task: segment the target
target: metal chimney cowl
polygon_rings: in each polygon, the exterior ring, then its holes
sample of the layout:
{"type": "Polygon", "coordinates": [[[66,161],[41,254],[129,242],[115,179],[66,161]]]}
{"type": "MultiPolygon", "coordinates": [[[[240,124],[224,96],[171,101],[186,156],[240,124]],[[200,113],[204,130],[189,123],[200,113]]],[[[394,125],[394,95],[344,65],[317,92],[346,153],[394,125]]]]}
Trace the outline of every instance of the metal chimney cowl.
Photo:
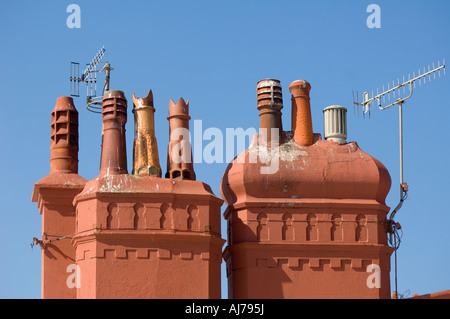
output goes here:
{"type": "Polygon", "coordinates": [[[275,79],[265,79],[257,82],[257,109],[261,112],[259,113],[260,121],[260,135],[261,137],[260,141],[268,146],[276,146],[271,142],[280,141],[283,132],[281,110],[283,108],[282,89],[280,81],[275,79]],[[272,129],[276,129],[278,132],[278,139],[272,139],[272,129]]]}
{"type": "Polygon", "coordinates": [[[324,136],[326,140],[331,140],[339,144],[346,144],[347,134],[347,118],[346,116],[347,110],[345,107],[337,105],[333,105],[327,107],[323,109],[324,117],[324,136]]]}

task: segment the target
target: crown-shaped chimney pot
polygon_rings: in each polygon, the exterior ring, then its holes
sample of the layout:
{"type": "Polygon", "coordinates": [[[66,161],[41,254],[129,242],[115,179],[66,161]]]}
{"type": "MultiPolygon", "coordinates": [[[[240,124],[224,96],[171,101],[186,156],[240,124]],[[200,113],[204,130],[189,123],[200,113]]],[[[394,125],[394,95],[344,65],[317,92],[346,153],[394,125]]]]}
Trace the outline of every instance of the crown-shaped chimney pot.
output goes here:
{"type": "Polygon", "coordinates": [[[169,115],[167,118],[169,121],[169,134],[170,138],[167,157],[167,171],[165,177],[168,178],[179,178],[191,180],[196,180],[192,159],[192,150],[189,138],[189,122],[190,118],[189,113],[189,100],[185,101],[181,97],[176,104],[171,98],[169,104],[169,115]]]}

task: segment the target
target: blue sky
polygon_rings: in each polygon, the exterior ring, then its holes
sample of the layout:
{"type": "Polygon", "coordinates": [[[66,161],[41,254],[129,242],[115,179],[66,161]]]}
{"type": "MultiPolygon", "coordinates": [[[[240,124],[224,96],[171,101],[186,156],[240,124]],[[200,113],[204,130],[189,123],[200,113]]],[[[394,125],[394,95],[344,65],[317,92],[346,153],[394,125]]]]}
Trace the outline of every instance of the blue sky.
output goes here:
{"type": "MultiPolygon", "coordinates": [[[[164,173],[168,135],[168,100],[189,99],[192,120],[202,120],[203,128],[214,127],[221,129],[258,127],[259,119],[256,107],[256,82],[267,77],[281,80],[284,97],[283,121],[285,130],[290,130],[290,101],[288,84],[297,79],[306,79],[312,84],[311,101],[314,132],[323,133],[322,108],[336,103],[348,108],[348,141],[357,141],[364,151],[380,160],[389,169],[393,182],[386,204],[393,208],[398,202],[399,157],[398,152],[398,113],[396,107],[385,111],[373,109],[370,119],[353,115],[352,90],[372,90],[445,58],[450,62],[450,1],[251,1],[9,1],[3,1],[0,16],[0,102],[1,117],[0,196],[3,209],[0,213],[0,238],[4,254],[0,261],[0,298],[40,298],[40,248],[30,246],[33,237],[41,237],[41,219],[36,204],[30,202],[34,183],[49,173],[50,143],[50,113],[58,97],[69,95],[69,72],[71,60],[87,64],[104,44],[106,51],[105,57],[115,69],[111,72],[111,89],[123,90],[130,102],[134,91],[138,97],[146,95],[149,89],[153,89],[156,111],[156,130],[162,167],[164,173]],[[381,7],[381,29],[371,29],[366,26],[367,6],[373,2],[381,7]],[[81,29],[68,29],[66,8],[73,2],[81,7],[81,29]]],[[[426,293],[450,289],[448,266],[450,262],[450,210],[447,203],[450,175],[447,164],[450,154],[447,134],[450,109],[448,98],[450,79],[448,74],[416,88],[411,99],[404,105],[404,176],[410,187],[409,198],[395,218],[403,227],[403,238],[398,254],[398,285],[400,294],[426,293]]],[[[99,174],[101,117],[85,110],[85,87],[81,86],[81,97],[74,99],[80,118],[79,174],[88,180],[99,174]]],[[[226,163],[195,163],[197,179],[209,183],[217,196],[226,163]]],[[[132,163],[133,121],[130,111],[127,129],[128,164],[132,163]]],[[[226,298],[226,283],[224,279],[222,292],[226,298]]]]}

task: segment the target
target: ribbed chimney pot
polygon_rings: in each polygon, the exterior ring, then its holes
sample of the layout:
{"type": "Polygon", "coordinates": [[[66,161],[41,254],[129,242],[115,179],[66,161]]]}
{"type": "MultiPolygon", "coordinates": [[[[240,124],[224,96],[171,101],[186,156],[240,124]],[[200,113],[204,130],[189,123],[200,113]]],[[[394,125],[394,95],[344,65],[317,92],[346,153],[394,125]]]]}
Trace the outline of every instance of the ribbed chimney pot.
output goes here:
{"type": "Polygon", "coordinates": [[[51,172],[74,173],[78,173],[78,113],[76,109],[72,98],[64,96],[65,97],[58,97],[54,108],[51,114],[51,149],[50,170],[51,172]]]}
{"type": "Polygon", "coordinates": [[[282,130],[281,110],[283,107],[282,92],[282,88],[279,80],[273,79],[266,79],[258,82],[257,85],[257,107],[260,112],[259,114],[260,118],[260,128],[261,142],[271,146],[272,142],[272,129],[276,129],[278,141],[280,141],[282,130]]]}

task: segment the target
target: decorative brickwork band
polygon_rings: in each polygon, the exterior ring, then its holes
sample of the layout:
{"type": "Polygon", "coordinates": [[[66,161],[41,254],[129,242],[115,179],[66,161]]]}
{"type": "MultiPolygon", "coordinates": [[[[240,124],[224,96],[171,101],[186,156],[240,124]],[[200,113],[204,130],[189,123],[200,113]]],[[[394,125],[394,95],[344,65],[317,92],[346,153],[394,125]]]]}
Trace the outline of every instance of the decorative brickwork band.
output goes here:
{"type": "Polygon", "coordinates": [[[103,98],[102,111],[104,130],[100,175],[111,174],[127,174],[126,142],[125,137],[125,124],[127,121],[127,101],[123,92],[116,90],[112,90],[110,91],[106,91],[103,98]]]}

